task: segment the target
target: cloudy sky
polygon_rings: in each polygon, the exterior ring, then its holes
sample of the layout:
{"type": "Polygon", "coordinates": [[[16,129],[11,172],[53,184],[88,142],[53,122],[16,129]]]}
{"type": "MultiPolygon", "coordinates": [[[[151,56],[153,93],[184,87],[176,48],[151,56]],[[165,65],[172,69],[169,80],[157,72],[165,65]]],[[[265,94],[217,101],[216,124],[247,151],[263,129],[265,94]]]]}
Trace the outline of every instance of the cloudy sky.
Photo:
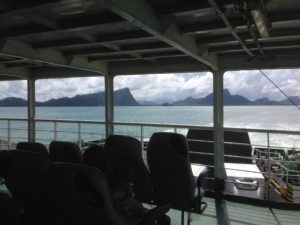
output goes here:
{"type": "MultiPolygon", "coordinates": [[[[212,74],[208,73],[184,73],[180,74],[168,74],[140,76],[119,76],[114,79],[115,90],[126,87],[129,87],[135,98],[139,101],[171,101],[183,99],[190,96],[198,98],[203,97],[212,92],[212,74]]],[[[280,100],[285,97],[263,76],[257,71],[240,71],[236,72],[226,72],[224,79],[224,88],[228,88],[232,94],[237,94],[242,95],[252,100],[263,97],[267,97],[274,100],[280,100]]],[[[36,100],[43,101],[53,98],[65,97],[66,96],[71,97],[79,94],[92,93],[104,90],[104,78],[90,77],[92,78],[50,79],[52,80],[38,80],[36,83],[36,100]]],[[[265,70],[264,72],[284,91],[291,96],[300,96],[300,70],[265,70]]],[[[0,82],[0,99],[13,96],[16,97],[26,98],[26,81],[8,81],[6,82],[0,82]]]]}

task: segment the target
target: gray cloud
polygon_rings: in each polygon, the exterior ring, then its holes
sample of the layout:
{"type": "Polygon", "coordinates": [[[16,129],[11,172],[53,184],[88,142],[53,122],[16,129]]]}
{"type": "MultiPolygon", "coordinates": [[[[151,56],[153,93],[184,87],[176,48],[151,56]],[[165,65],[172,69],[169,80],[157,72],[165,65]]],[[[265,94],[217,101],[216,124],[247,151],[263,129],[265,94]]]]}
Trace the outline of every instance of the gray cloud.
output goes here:
{"type": "Polygon", "coordinates": [[[27,94],[27,82],[25,81],[1,81],[0,84],[0,99],[6,98],[9,97],[17,97],[24,98],[27,94]]]}
{"type": "MultiPolygon", "coordinates": [[[[208,72],[204,73],[192,73],[170,74],[146,75],[124,76],[117,76],[114,80],[114,84],[115,90],[126,87],[130,88],[135,98],[140,101],[144,100],[151,101],[172,101],[186,98],[190,96],[198,98],[203,97],[212,92],[213,88],[213,78],[211,73],[208,72]]],[[[104,77],[91,77],[89,78],[53,79],[45,80],[38,80],[36,83],[36,99],[39,101],[44,101],[51,98],[70,97],[80,94],[92,93],[104,90],[104,77]]],[[[252,100],[257,98],[266,97],[277,100],[285,98],[268,80],[257,71],[237,71],[235,72],[227,72],[224,76],[224,88],[228,88],[232,94],[237,94],[242,95],[252,100]]],[[[290,96],[300,96],[300,70],[265,70],[264,72],[283,90],[290,96]]],[[[0,83],[0,100],[10,96],[26,98],[26,81],[6,81],[0,83]]]]}

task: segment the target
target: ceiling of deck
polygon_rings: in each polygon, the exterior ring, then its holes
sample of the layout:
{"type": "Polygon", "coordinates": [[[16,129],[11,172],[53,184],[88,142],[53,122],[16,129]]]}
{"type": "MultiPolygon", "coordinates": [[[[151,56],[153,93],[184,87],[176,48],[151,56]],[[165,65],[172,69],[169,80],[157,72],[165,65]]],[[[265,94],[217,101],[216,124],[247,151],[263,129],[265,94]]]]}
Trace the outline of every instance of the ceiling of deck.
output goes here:
{"type": "Polygon", "coordinates": [[[239,0],[67,0],[1,0],[0,5],[0,79],[15,79],[80,76],[158,73],[171,72],[184,72],[214,70],[229,70],[267,68],[300,67],[300,1],[294,0],[273,0],[267,1],[267,17],[270,24],[269,37],[262,38],[254,24],[249,29],[249,22],[236,7],[239,0]]]}

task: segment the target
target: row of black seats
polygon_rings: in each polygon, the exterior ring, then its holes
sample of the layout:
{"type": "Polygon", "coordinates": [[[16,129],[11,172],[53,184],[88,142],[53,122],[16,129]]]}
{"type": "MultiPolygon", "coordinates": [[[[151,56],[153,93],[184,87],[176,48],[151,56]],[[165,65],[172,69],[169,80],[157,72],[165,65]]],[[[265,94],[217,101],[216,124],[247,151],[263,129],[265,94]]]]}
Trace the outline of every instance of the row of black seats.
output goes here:
{"type": "Polygon", "coordinates": [[[150,174],[142,159],[140,142],[136,139],[128,136],[112,135],[107,138],[104,148],[97,146],[89,147],[82,156],[78,147],[72,143],[64,142],[51,142],[49,152],[43,145],[36,143],[19,143],[16,148],[40,153],[34,159],[19,151],[9,151],[10,164],[3,163],[2,170],[6,171],[4,175],[7,187],[15,197],[27,211],[33,224],[41,224],[41,218],[45,218],[53,224],[99,224],[92,221],[103,221],[106,217],[107,221],[101,224],[123,224],[113,220],[118,216],[112,216],[112,209],[106,204],[103,211],[103,203],[109,202],[106,195],[103,184],[109,176],[114,179],[109,182],[118,182],[125,175],[133,184],[137,200],[144,202],[149,202],[153,199],[155,204],[162,205],[146,220],[147,224],[158,215],[168,211],[168,204],[177,209],[190,211],[194,209],[200,211],[203,194],[203,183],[196,183],[193,177],[189,161],[187,143],[183,135],[171,133],[154,133],[150,139],[147,156],[150,170],[150,174]],[[98,168],[103,174],[93,168],[77,165],[81,162],[87,165],[98,168]],[[89,204],[82,208],[82,195],[89,204]],[[51,164],[49,158],[53,162],[71,162],[77,164],[59,163],[51,164]],[[48,199],[44,199],[45,193],[40,193],[41,190],[47,190],[48,199]],[[98,211],[97,217],[92,213],[98,211]],[[51,204],[56,210],[50,209],[51,204]],[[103,212],[108,215],[103,218],[103,212]],[[27,188],[23,187],[25,183],[27,188]]]}

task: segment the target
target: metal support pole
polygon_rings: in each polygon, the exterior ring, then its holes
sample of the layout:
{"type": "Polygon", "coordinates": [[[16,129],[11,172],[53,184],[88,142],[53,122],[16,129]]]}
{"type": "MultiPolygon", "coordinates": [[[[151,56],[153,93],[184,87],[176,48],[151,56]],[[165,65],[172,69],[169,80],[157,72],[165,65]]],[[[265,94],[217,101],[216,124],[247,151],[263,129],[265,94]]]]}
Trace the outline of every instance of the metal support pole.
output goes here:
{"type": "Polygon", "coordinates": [[[31,142],[35,142],[35,80],[33,79],[28,79],[27,82],[27,95],[28,103],[27,107],[28,111],[28,141],[31,142]]]}
{"type": "Polygon", "coordinates": [[[106,131],[106,137],[109,135],[114,133],[114,124],[113,126],[114,118],[114,95],[113,80],[114,76],[112,75],[109,75],[105,76],[105,113],[106,131]]]}
{"type": "Polygon", "coordinates": [[[222,194],[224,190],[224,180],[225,176],[224,163],[224,126],[223,128],[224,121],[224,117],[223,86],[223,79],[224,71],[214,71],[213,74],[213,89],[214,93],[213,95],[214,101],[213,99],[214,107],[213,105],[214,123],[214,166],[215,186],[216,196],[222,198],[222,194]]]}

